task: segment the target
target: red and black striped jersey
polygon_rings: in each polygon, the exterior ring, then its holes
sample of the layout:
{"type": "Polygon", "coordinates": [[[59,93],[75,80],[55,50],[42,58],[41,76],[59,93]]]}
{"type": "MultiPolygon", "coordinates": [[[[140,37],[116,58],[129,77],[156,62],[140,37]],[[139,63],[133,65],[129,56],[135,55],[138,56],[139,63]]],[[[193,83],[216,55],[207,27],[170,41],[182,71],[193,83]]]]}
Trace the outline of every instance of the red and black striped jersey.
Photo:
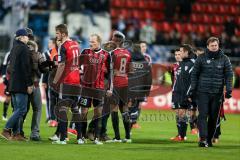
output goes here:
{"type": "Polygon", "coordinates": [[[111,54],[113,66],[114,77],[113,78],[113,86],[118,87],[124,87],[128,86],[128,74],[130,67],[129,68],[131,60],[131,55],[127,49],[122,48],[118,48],[113,51],[112,52],[111,54]]]}
{"type": "Polygon", "coordinates": [[[80,63],[82,72],[81,79],[81,84],[83,87],[87,87],[99,89],[104,89],[104,83],[105,75],[110,73],[110,56],[108,52],[106,51],[101,49],[97,51],[94,51],[90,49],[84,49],[81,54],[80,57],[80,63]]]}
{"type": "Polygon", "coordinates": [[[80,79],[79,62],[79,58],[80,52],[78,43],[69,39],[62,44],[59,51],[58,60],[59,63],[64,62],[65,64],[65,68],[63,72],[64,77],[63,78],[63,83],[71,85],[79,85],[80,83],[80,79]]]}

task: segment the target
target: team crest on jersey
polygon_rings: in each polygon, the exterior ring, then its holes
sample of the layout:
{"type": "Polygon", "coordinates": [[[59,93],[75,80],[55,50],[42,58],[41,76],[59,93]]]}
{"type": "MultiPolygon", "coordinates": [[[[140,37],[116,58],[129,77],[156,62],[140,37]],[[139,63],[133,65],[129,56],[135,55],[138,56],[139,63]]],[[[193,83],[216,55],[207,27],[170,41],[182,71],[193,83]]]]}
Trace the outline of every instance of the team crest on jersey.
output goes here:
{"type": "Polygon", "coordinates": [[[179,67],[176,74],[179,75],[181,72],[181,67],[179,67]]]}
{"type": "Polygon", "coordinates": [[[104,55],[101,55],[101,56],[102,61],[105,57],[104,55]]]}
{"type": "Polygon", "coordinates": [[[185,66],[185,71],[189,70],[188,69],[188,66],[185,66]]]}
{"type": "Polygon", "coordinates": [[[211,60],[207,60],[207,64],[210,64],[211,62],[211,60]]]}

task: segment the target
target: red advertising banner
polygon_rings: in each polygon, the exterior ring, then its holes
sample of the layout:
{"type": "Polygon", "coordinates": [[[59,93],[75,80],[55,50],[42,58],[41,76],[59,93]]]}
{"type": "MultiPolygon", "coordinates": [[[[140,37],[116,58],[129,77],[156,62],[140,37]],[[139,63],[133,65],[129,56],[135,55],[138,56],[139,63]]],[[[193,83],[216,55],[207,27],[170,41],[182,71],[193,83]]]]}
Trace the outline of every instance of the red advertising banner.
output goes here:
{"type": "MultiPolygon", "coordinates": [[[[153,86],[151,90],[151,93],[147,100],[147,102],[142,103],[142,107],[143,109],[166,110],[170,110],[171,108],[171,102],[172,96],[171,87],[169,86],[160,85],[156,86],[153,86]]],[[[230,99],[226,100],[225,99],[224,106],[225,113],[231,113],[240,114],[240,89],[234,89],[232,95],[234,96],[230,99]]],[[[0,99],[1,103],[5,98],[4,93],[4,86],[1,82],[0,84],[0,99]]],[[[45,97],[42,89],[41,89],[43,100],[44,103],[45,101],[45,97]]]]}
{"type": "MultiPolygon", "coordinates": [[[[145,109],[163,110],[167,110],[171,109],[171,106],[172,92],[170,91],[166,93],[148,97],[147,102],[142,103],[142,108],[145,109]]],[[[234,89],[232,95],[234,96],[230,99],[226,99],[224,103],[224,109],[225,113],[231,113],[240,114],[240,90],[238,89],[234,89]]],[[[163,89],[164,87],[160,88],[157,89],[163,89]]],[[[165,90],[167,90],[166,88],[165,90]]]]}

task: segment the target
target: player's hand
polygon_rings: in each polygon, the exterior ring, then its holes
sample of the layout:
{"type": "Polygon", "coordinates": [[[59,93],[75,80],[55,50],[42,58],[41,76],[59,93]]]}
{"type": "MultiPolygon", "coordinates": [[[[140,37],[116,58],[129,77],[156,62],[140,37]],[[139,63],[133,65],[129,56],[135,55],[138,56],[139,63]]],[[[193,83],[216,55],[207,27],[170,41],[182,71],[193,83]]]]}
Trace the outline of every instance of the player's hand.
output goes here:
{"type": "Polygon", "coordinates": [[[45,90],[48,86],[47,83],[42,83],[42,86],[45,90]]]}
{"type": "Polygon", "coordinates": [[[192,102],[192,99],[190,98],[187,99],[189,100],[187,101],[192,102]]]}
{"type": "Polygon", "coordinates": [[[28,86],[27,91],[28,94],[32,94],[33,90],[33,86],[28,86]]]}
{"type": "Polygon", "coordinates": [[[227,91],[225,94],[225,98],[228,99],[229,99],[233,96],[232,95],[231,91],[227,91]]]}
{"type": "Polygon", "coordinates": [[[109,98],[110,97],[112,96],[112,91],[111,90],[107,90],[106,94],[109,98]]]}

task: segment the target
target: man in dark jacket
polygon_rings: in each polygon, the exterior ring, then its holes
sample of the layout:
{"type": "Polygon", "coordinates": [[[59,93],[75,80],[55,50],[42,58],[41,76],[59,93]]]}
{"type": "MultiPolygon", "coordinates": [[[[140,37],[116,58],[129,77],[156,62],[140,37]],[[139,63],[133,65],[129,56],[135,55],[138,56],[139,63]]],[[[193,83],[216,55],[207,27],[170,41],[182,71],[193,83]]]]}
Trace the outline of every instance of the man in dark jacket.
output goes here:
{"type": "Polygon", "coordinates": [[[229,58],[225,55],[224,55],[223,51],[219,49],[219,39],[215,37],[210,37],[207,41],[207,49],[205,54],[199,56],[196,60],[191,78],[191,87],[189,95],[192,99],[197,93],[197,101],[199,112],[198,121],[199,137],[200,135],[199,147],[207,147],[212,146],[212,140],[214,133],[216,129],[217,120],[219,116],[219,112],[221,104],[222,104],[224,87],[226,84],[226,89],[225,98],[231,98],[232,86],[233,73],[231,64],[229,58]]]}
{"type": "Polygon", "coordinates": [[[182,60],[179,64],[179,66],[176,72],[176,79],[173,86],[173,93],[172,98],[173,108],[178,110],[176,114],[176,118],[177,124],[178,134],[175,138],[171,138],[171,140],[176,141],[182,141],[186,140],[186,134],[188,123],[188,119],[187,110],[191,108],[191,104],[188,100],[187,93],[190,87],[191,82],[190,79],[192,72],[194,64],[194,60],[191,58],[193,54],[193,51],[191,46],[187,44],[184,44],[180,46],[180,55],[182,60]]]}
{"type": "Polygon", "coordinates": [[[29,40],[27,31],[24,29],[19,29],[16,33],[16,39],[14,42],[13,47],[10,53],[10,63],[8,71],[10,72],[9,89],[13,101],[14,111],[12,115],[6,124],[1,136],[8,140],[14,139],[15,140],[25,140],[25,138],[20,134],[22,121],[23,121],[23,117],[27,110],[28,94],[31,94],[33,89],[33,83],[31,78],[31,74],[32,68],[31,63],[30,52],[27,45],[26,45],[29,40]],[[13,131],[14,136],[12,138],[12,129],[13,131]]]}

